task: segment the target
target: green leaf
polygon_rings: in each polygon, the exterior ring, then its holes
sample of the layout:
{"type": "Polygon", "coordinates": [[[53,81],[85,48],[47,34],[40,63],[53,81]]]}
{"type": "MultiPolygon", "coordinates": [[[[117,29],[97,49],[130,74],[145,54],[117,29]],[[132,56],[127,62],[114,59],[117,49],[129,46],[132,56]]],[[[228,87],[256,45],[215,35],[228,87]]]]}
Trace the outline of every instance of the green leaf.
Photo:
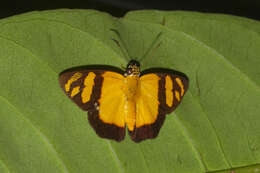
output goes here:
{"type": "Polygon", "coordinates": [[[104,13],[92,10],[63,10],[33,12],[0,20],[0,172],[43,173],[51,172],[72,173],[90,172],[133,173],[183,172],[198,173],[231,170],[238,172],[259,172],[260,154],[260,57],[260,23],[249,19],[224,15],[183,12],[141,11],[130,12],[124,17],[119,19],[104,13]],[[137,144],[132,142],[128,136],[120,143],[99,138],[89,124],[87,120],[87,113],[82,111],[65,96],[58,83],[58,75],[61,71],[76,66],[94,64],[111,65],[119,67],[124,66],[128,63],[119,47],[111,40],[117,36],[109,29],[115,29],[119,31],[131,57],[142,57],[158,34],[162,32],[160,47],[149,54],[141,63],[143,69],[154,67],[169,68],[183,72],[189,77],[190,87],[179,108],[167,117],[158,137],[153,140],[148,140],[137,144]]]}

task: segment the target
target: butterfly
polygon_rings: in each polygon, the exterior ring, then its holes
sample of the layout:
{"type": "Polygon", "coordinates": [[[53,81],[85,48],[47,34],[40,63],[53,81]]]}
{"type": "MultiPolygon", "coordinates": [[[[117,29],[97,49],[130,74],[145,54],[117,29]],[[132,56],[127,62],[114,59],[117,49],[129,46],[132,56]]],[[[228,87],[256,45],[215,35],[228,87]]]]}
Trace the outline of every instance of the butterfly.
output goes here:
{"type": "Polygon", "coordinates": [[[146,70],[142,72],[140,70],[140,63],[136,60],[131,59],[128,64],[125,71],[115,68],[107,68],[97,67],[66,70],[59,75],[59,82],[61,87],[67,96],[83,110],[88,112],[88,118],[89,122],[99,137],[120,141],[124,139],[126,126],[133,142],[139,142],[143,140],[155,138],[158,134],[167,114],[171,113],[180,103],[184,95],[188,88],[189,81],[185,74],[171,70],[157,69],[146,70]]]}

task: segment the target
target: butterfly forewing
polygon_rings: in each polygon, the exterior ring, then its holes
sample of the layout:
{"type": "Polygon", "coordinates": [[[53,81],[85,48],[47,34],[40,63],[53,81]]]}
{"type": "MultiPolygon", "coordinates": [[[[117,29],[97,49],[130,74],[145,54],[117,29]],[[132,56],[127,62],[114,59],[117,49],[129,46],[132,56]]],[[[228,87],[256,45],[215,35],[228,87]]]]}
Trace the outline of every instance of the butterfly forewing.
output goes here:
{"type": "Polygon", "coordinates": [[[99,90],[98,84],[103,80],[99,77],[102,72],[103,71],[94,71],[96,72],[85,70],[81,70],[83,71],[72,71],[61,73],[60,77],[59,78],[60,85],[63,89],[67,96],[72,100],[82,109],[86,111],[94,107],[94,100],[97,100],[97,94],[93,94],[99,90]]]}
{"type": "Polygon", "coordinates": [[[61,86],[68,97],[72,100],[82,109],[88,112],[88,118],[90,123],[95,130],[97,134],[101,137],[112,139],[119,141],[123,139],[125,135],[125,131],[124,114],[123,116],[125,101],[124,96],[121,89],[123,82],[124,76],[121,74],[116,72],[105,70],[80,70],[78,71],[72,71],[61,73],[59,80],[61,86]]]}
{"type": "Polygon", "coordinates": [[[145,139],[151,138],[155,138],[158,134],[163,123],[165,119],[165,115],[172,112],[179,104],[185,93],[188,88],[188,80],[186,76],[179,75],[174,73],[163,73],[157,72],[155,73],[149,73],[145,74],[140,77],[140,96],[137,101],[137,106],[136,125],[134,131],[130,133],[131,137],[135,142],[139,142],[145,139]]]}
{"type": "Polygon", "coordinates": [[[161,109],[165,110],[166,113],[171,113],[180,103],[182,99],[188,88],[188,80],[186,76],[178,74],[172,73],[174,74],[168,73],[157,73],[158,77],[159,75],[161,79],[159,83],[159,88],[160,86],[159,93],[159,99],[161,104],[160,105],[161,109]]]}

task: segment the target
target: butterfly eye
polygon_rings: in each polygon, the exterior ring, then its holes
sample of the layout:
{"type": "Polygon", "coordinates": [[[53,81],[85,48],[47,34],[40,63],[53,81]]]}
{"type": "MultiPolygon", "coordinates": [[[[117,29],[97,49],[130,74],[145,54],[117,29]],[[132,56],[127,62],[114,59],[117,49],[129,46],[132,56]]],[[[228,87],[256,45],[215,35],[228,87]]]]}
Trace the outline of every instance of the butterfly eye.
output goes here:
{"type": "Polygon", "coordinates": [[[126,75],[131,75],[132,73],[132,68],[127,68],[126,71],[126,75]]]}

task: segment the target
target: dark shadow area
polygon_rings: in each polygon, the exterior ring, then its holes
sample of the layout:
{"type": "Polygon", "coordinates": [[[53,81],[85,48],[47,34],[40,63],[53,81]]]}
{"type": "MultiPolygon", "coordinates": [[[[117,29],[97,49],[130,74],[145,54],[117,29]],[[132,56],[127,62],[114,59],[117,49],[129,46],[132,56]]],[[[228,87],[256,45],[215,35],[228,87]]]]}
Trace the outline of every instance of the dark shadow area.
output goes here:
{"type": "Polygon", "coordinates": [[[153,0],[95,0],[89,0],[81,1],[77,0],[71,1],[58,1],[60,0],[52,1],[30,1],[17,1],[19,0],[14,1],[10,0],[11,1],[5,1],[1,3],[0,10],[0,18],[6,17],[31,11],[40,10],[47,10],[63,8],[78,9],[94,9],[107,12],[117,17],[121,17],[127,12],[131,10],[151,9],[166,10],[183,10],[204,12],[213,13],[218,13],[231,14],[260,20],[260,0],[230,0],[226,1],[222,0],[211,0],[213,1],[205,0],[167,0],[163,1],[153,0]]]}

